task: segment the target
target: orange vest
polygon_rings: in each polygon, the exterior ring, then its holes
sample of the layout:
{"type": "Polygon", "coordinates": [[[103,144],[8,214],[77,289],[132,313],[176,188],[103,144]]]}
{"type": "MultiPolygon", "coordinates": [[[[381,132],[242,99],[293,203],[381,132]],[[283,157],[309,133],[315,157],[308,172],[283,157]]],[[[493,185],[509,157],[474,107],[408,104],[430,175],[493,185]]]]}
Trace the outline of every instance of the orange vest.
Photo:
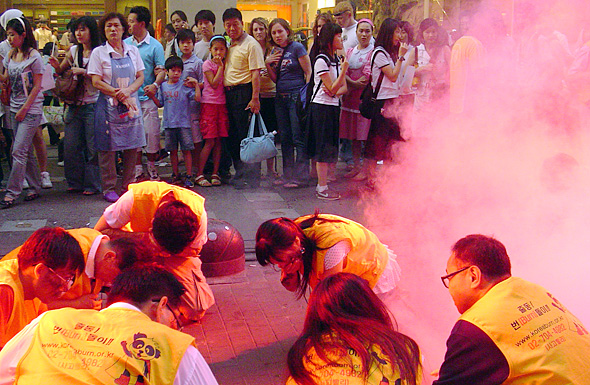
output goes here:
{"type": "Polygon", "coordinates": [[[175,199],[188,205],[200,220],[205,209],[204,205],[205,199],[198,194],[190,190],[163,182],[157,182],[147,181],[128,185],[133,194],[134,199],[130,217],[130,222],[123,227],[122,230],[133,232],[148,232],[151,227],[153,218],[162,198],[167,194],[172,191],[175,199]]]}
{"type": "MultiPolygon", "coordinates": [[[[74,283],[70,289],[59,298],[64,299],[73,299],[81,297],[83,295],[93,293],[97,294],[101,289],[104,284],[105,283],[97,279],[93,290],[90,279],[84,272],[75,278],[74,283]]],[[[89,228],[81,228],[77,229],[65,230],[78,241],[84,256],[85,262],[87,261],[89,252],[94,241],[98,237],[102,235],[99,231],[89,228]]],[[[22,246],[21,245],[7,254],[3,259],[4,260],[16,259],[19,252],[22,246]]]]}
{"type": "Polygon", "coordinates": [[[581,322],[556,299],[542,287],[518,278],[512,277],[495,285],[469,309],[463,313],[460,319],[470,322],[487,334],[505,356],[510,368],[509,376],[503,384],[567,385],[584,385],[590,382],[590,335],[581,322]]]}
{"type": "MultiPolygon", "coordinates": [[[[352,248],[344,260],[343,272],[351,273],[367,280],[371,288],[374,287],[387,265],[389,256],[386,248],[379,240],[376,235],[357,222],[339,216],[327,214],[321,214],[311,227],[303,230],[304,234],[313,241],[318,249],[314,255],[312,273],[310,277],[310,285],[312,289],[318,284],[324,272],[324,257],[328,249],[341,241],[346,240],[350,242],[352,248]],[[322,221],[321,218],[331,219],[331,221],[322,221]]],[[[295,219],[298,224],[314,215],[309,215],[295,219]]]]}
{"type": "Polygon", "coordinates": [[[181,360],[188,347],[194,344],[194,338],[153,321],[145,314],[137,310],[118,308],[108,308],[100,311],[65,308],[48,312],[41,318],[28,351],[21,359],[16,370],[16,384],[133,384],[173,384],[181,360]]]}
{"type": "Polygon", "coordinates": [[[19,332],[31,321],[44,311],[47,308],[36,298],[33,300],[25,300],[23,287],[19,278],[19,274],[18,261],[14,259],[12,260],[4,260],[0,261],[0,285],[6,285],[11,287],[14,293],[14,302],[11,314],[7,325],[5,334],[0,336],[0,348],[4,347],[7,342],[19,332]]]}

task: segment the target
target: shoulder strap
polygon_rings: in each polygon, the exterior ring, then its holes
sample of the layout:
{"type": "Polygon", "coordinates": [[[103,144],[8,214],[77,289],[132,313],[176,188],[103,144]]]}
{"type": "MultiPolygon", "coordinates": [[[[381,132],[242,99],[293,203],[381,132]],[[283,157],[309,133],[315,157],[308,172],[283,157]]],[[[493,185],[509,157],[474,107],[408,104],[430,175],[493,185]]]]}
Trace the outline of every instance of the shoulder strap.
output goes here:
{"type": "MultiPolygon", "coordinates": [[[[314,65],[320,57],[327,63],[328,67],[329,68],[331,64],[330,59],[324,54],[320,54],[315,58],[314,65]]],[[[312,102],[319,91],[322,85],[323,81],[320,76],[320,81],[312,96],[310,100],[310,104],[312,102]]],[[[316,73],[312,73],[312,81],[315,74],[316,73]]],[[[313,67],[312,70],[313,72],[313,67]]]]}
{"type": "MultiPolygon", "coordinates": [[[[371,84],[372,80],[372,72],[375,59],[378,52],[383,52],[381,53],[385,54],[384,50],[381,48],[376,48],[373,54],[372,60],[371,63],[371,75],[369,80],[369,84],[371,84]]],[[[381,71],[374,92],[375,97],[377,97],[383,80],[384,78],[384,73],[385,72],[381,71]]]]}

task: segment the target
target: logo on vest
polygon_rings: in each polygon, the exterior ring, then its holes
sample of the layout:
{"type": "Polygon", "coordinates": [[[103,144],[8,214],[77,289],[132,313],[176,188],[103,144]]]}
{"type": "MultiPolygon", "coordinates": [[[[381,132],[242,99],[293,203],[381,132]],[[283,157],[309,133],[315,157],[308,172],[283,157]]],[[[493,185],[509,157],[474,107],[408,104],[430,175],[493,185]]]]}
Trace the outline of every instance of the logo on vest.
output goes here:
{"type": "Polygon", "coordinates": [[[148,338],[146,334],[140,333],[135,333],[132,341],[122,341],[121,344],[125,356],[118,360],[107,370],[113,377],[117,377],[114,382],[118,385],[143,384],[145,379],[150,380],[150,373],[152,360],[156,360],[162,355],[157,342],[153,338],[148,338]],[[137,374],[134,379],[135,368],[139,366],[143,366],[142,370],[142,374],[137,374]]]}

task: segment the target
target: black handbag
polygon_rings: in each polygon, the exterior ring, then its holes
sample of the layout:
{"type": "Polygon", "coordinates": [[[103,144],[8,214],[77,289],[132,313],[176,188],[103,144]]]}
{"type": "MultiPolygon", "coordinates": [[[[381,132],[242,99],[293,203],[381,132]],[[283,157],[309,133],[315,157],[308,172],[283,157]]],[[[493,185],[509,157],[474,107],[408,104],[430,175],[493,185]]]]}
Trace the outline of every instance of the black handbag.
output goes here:
{"type": "Polygon", "coordinates": [[[373,92],[372,83],[372,71],[375,59],[377,52],[383,50],[376,49],[374,53],[371,62],[371,74],[368,83],[363,90],[360,97],[361,101],[359,108],[359,110],[362,116],[368,119],[372,119],[380,112],[377,106],[377,97],[385,74],[381,71],[375,90],[373,92]]]}

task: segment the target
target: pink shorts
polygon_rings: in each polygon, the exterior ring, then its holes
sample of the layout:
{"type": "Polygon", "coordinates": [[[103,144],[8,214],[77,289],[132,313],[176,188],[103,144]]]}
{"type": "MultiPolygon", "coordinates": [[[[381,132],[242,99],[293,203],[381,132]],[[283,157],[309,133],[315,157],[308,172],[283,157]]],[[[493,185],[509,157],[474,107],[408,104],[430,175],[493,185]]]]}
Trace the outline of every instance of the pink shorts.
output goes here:
{"type": "Polygon", "coordinates": [[[201,110],[200,127],[203,139],[212,139],[220,137],[228,137],[229,124],[226,106],[225,104],[217,104],[201,103],[201,110]]]}
{"type": "Polygon", "coordinates": [[[341,110],[340,118],[340,122],[339,137],[342,139],[356,140],[363,141],[367,140],[369,130],[371,122],[370,120],[363,117],[360,113],[356,113],[344,110],[341,110]]]}

